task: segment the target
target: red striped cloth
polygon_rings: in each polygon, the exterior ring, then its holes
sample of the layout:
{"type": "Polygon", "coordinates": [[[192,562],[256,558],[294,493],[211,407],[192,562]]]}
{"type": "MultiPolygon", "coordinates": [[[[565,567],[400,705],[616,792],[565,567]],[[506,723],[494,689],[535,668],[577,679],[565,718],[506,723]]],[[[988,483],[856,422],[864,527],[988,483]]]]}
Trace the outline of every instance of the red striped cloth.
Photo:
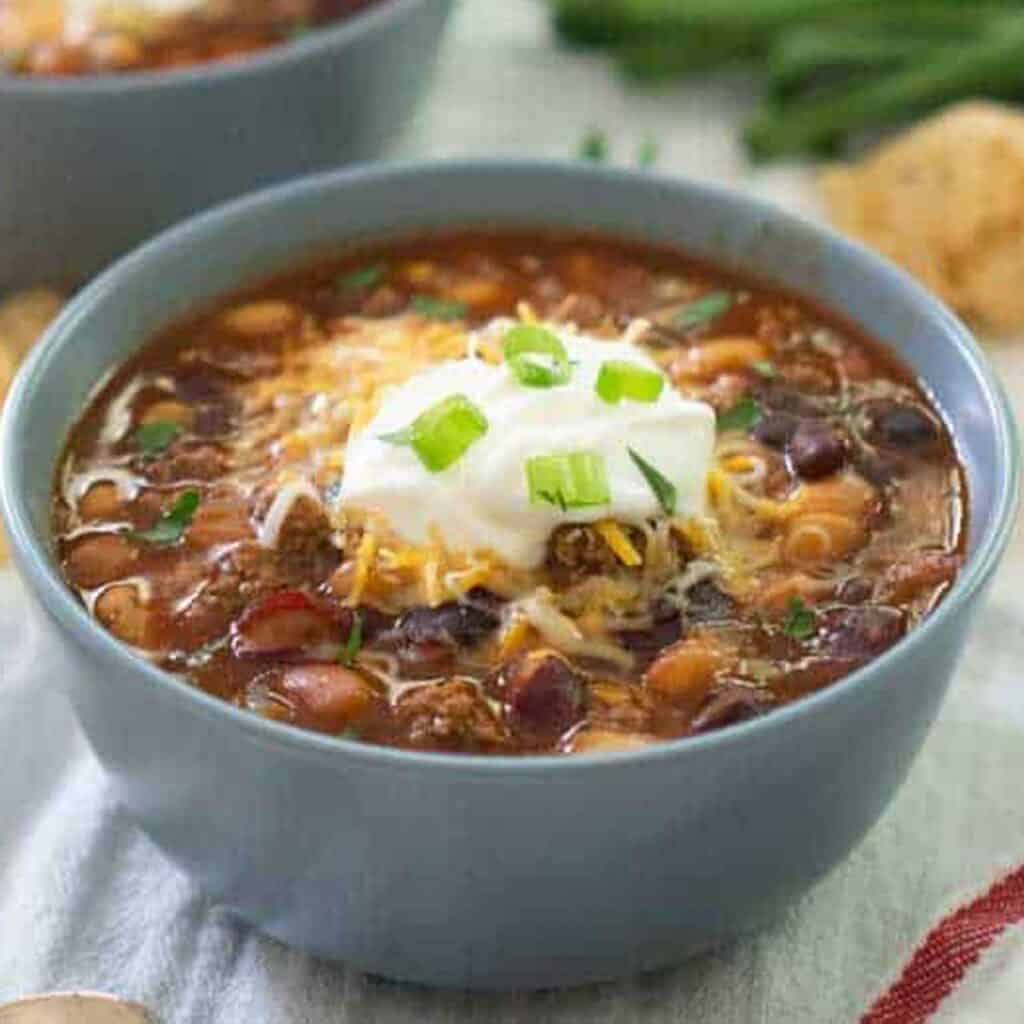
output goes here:
{"type": "MultiPolygon", "coordinates": [[[[1009,927],[1024,922],[1024,866],[1004,877],[982,895],[943,919],[927,936],[912,957],[896,982],[881,996],[861,1019],[861,1024],[925,1024],[956,990],[989,948],[1009,927]]],[[[1021,1007],[1019,1020],[1024,1020],[1024,1007],[1021,1007]]]]}

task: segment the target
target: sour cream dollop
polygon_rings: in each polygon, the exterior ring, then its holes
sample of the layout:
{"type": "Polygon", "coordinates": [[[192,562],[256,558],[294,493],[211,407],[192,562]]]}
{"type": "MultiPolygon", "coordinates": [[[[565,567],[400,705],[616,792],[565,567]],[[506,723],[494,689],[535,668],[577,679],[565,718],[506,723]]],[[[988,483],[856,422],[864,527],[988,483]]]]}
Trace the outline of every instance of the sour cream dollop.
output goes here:
{"type": "MultiPolygon", "coordinates": [[[[711,406],[684,398],[667,383],[655,402],[625,401],[609,405],[594,388],[602,364],[613,359],[661,372],[643,348],[625,341],[611,342],[557,330],[574,370],[567,385],[546,389],[524,387],[506,365],[493,365],[474,358],[445,362],[416,375],[388,395],[369,426],[348,443],[344,476],[337,500],[342,507],[381,514],[398,534],[413,545],[428,542],[435,530],[450,550],[492,550],[510,566],[533,569],[543,561],[549,535],[558,525],[611,519],[632,524],[665,516],[661,503],[629,453],[630,447],[676,487],[676,517],[689,518],[704,515],[707,479],[715,438],[715,416],[711,406]],[[380,437],[404,429],[420,414],[456,393],[466,396],[486,417],[489,429],[455,463],[438,474],[428,471],[411,448],[383,441],[380,437]],[[585,451],[603,457],[610,496],[609,505],[563,509],[551,503],[531,501],[525,465],[532,457],[585,451]]],[[[498,325],[487,330],[502,333],[498,325]]]]}

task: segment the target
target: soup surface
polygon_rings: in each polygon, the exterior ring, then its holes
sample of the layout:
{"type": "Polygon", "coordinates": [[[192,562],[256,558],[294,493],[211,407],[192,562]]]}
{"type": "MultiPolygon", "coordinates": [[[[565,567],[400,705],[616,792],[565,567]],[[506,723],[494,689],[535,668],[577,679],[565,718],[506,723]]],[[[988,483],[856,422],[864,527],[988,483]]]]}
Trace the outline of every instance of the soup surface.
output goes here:
{"type": "Polygon", "coordinates": [[[962,565],[966,507],[964,479],[943,421],[907,370],[849,326],[788,295],[696,264],[675,252],[586,236],[506,232],[427,237],[360,251],[261,286],[164,333],[105,385],[72,435],[57,484],[53,519],[65,578],[100,624],[151,661],[256,715],[377,744],[441,751],[517,754],[631,749],[748,720],[822,688],[887,650],[936,606],[962,565]]]}
{"type": "Polygon", "coordinates": [[[367,7],[380,0],[0,0],[0,69],[32,76],[67,76],[181,68],[205,62],[238,58],[289,41],[367,7]]]}

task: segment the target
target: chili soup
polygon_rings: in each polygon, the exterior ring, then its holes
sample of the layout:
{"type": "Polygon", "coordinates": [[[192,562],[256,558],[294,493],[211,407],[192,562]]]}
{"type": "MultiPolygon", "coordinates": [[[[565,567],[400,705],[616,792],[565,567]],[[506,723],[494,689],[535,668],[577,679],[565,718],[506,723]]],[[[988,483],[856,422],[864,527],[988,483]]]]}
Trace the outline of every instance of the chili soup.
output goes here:
{"type": "Polygon", "coordinates": [[[209,62],[242,58],[303,36],[310,31],[339,21],[381,0],[0,0],[0,69],[27,76],[73,76],[176,69],[209,62]]]}
{"type": "Polygon", "coordinates": [[[359,251],[267,283],[164,332],[104,386],[71,437],[56,486],[54,521],[64,577],[99,623],[147,659],[253,714],[379,745],[478,754],[572,753],[630,749],[705,732],[764,714],[833,683],[894,645],[941,601],[963,563],[967,501],[964,477],[942,416],[910,372],[876,342],[799,298],[695,262],[672,250],[583,235],[504,231],[418,238],[359,251]]]}

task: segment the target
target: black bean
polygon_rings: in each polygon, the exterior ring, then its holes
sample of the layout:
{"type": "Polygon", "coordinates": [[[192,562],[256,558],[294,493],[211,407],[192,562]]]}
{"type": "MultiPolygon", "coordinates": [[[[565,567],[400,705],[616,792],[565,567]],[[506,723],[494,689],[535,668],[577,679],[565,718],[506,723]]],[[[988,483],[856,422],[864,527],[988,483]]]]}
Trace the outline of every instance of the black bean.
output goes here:
{"type": "Polygon", "coordinates": [[[685,623],[690,624],[699,624],[727,620],[736,613],[736,601],[711,579],[705,579],[691,586],[686,594],[687,600],[684,615],[685,623]]]}
{"type": "Polygon", "coordinates": [[[915,405],[880,400],[868,404],[864,410],[868,423],[868,438],[877,445],[904,449],[921,449],[932,445],[937,441],[939,434],[938,427],[930,415],[915,405]]]}
{"type": "Polygon", "coordinates": [[[784,412],[774,412],[764,416],[752,429],[751,434],[757,441],[769,447],[780,450],[784,448],[791,439],[799,426],[800,422],[797,416],[784,412]]]}
{"type": "Polygon", "coordinates": [[[500,599],[482,588],[474,588],[463,602],[448,602],[436,607],[418,607],[405,612],[382,640],[396,651],[404,669],[417,674],[431,674],[445,669],[451,664],[459,648],[473,646],[499,625],[500,599]]]}
{"type": "Polygon", "coordinates": [[[823,409],[811,398],[788,385],[779,381],[766,383],[757,389],[756,397],[763,408],[773,412],[784,412],[798,417],[813,418],[823,415],[823,409]]]}
{"type": "Polygon", "coordinates": [[[679,613],[676,609],[672,617],[657,621],[648,629],[623,630],[618,633],[619,643],[627,650],[644,659],[651,660],[665,648],[677,642],[682,636],[682,621],[679,613]]]}
{"type": "Polygon", "coordinates": [[[805,420],[800,423],[787,444],[787,453],[792,470],[802,478],[810,480],[820,479],[838,471],[847,459],[847,444],[845,438],[834,428],[823,422],[805,420]]]}

